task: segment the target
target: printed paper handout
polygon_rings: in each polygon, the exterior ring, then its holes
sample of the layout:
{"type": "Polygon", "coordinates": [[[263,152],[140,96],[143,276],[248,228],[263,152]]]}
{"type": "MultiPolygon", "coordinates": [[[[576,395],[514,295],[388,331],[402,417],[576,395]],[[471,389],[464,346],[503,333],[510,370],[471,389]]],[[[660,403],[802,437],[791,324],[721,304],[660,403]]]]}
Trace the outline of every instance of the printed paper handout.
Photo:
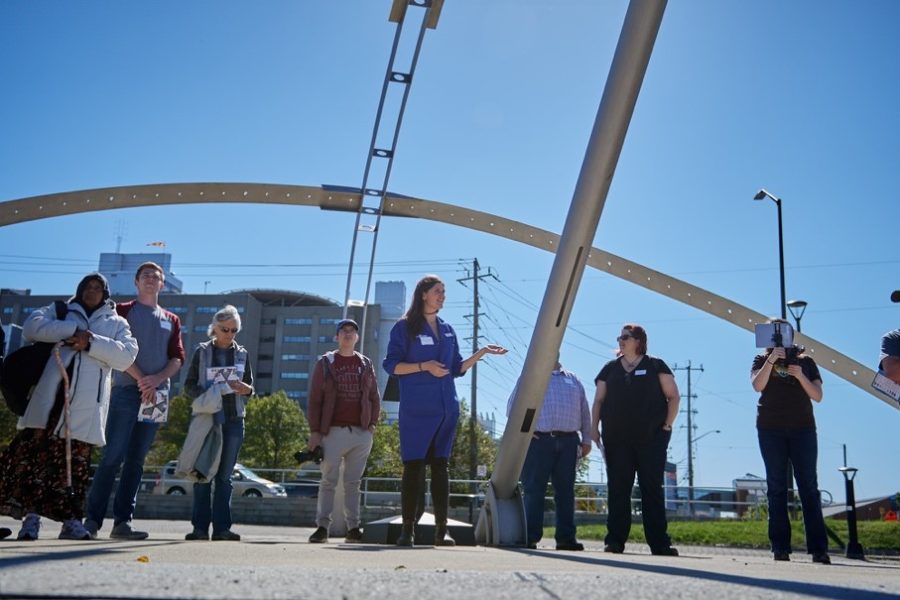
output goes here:
{"type": "Polygon", "coordinates": [[[226,367],[211,367],[207,368],[207,380],[208,384],[222,383],[226,383],[230,381],[241,381],[244,373],[235,366],[228,366],[226,367]]]}
{"type": "Polygon", "coordinates": [[[150,404],[141,404],[139,408],[138,421],[148,423],[165,423],[167,419],[169,399],[169,394],[168,390],[157,390],[155,394],[155,400],[150,404]]]}

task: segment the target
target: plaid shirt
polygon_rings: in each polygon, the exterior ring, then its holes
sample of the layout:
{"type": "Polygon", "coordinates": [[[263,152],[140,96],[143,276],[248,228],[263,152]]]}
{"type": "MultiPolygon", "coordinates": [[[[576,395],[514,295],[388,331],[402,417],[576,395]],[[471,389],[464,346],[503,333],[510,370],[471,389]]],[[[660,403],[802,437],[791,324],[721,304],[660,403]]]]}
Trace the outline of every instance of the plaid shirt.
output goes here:
{"type": "MultiPolygon", "coordinates": [[[[543,432],[556,431],[563,431],[567,432],[580,431],[582,443],[590,443],[591,413],[583,385],[573,373],[564,369],[552,371],[542,407],[534,430],[543,432]]],[[[515,388],[508,401],[507,416],[509,416],[516,393],[515,388]]]]}

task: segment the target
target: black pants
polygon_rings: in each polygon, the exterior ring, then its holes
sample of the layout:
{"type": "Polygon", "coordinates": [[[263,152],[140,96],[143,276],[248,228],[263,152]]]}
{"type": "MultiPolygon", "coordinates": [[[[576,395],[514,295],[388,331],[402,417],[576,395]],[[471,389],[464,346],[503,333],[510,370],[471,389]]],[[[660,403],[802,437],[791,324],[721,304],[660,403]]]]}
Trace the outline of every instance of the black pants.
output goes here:
{"type": "MultiPolygon", "coordinates": [[[[402,517],[405,522],[411,520],[417,522],[424,512],[425,508],[425,459],[418,459],[405,462],[402,479],[401,497],[402,517]]],[[[431,469],[431,491],[436,523],[446,523],[448,515],[449,495],[449,474],[447,458],[427,459],[431,469]]]]}
{"type": "Polygon", "coordinates": [[[608,475],[608,512],[606,544],[613,546],[624,546],[629,536],[632,516],[631,503],[632,489],[636,473],[640,487],[643,523],[646,540],[652,550],[664,550],[672,544],[667,532],[663,478],[668,444],[672,433],[661,429],[654,434],[653,440],[646,444],[638,444],[627,442],[604,442],[608,475]]]}

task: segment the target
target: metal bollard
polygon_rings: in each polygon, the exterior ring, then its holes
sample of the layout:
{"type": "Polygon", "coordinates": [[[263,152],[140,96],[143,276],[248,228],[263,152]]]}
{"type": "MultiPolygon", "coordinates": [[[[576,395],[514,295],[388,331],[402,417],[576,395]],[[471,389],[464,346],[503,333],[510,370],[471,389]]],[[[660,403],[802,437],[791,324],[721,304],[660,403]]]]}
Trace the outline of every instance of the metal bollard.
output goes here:
{"type": "Polygon", "coordinates": [[[858,540],[857,523],[854,486],[853,481],[858,470],[857,468],[844,466],[838,469],[845,476],[846,498],[847,516],[849,540],[846,549],[846,557],[852,559],[859,559],[864,560],[865,556],[863,548],[858,540]]]}

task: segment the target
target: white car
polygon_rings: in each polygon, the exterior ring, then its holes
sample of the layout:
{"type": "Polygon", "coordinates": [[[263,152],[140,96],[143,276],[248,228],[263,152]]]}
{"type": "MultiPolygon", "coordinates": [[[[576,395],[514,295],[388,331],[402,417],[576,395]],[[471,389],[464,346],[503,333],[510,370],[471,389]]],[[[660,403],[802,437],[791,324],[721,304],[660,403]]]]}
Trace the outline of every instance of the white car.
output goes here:
{"type": "MultiPolygon", "coordinates": [[[[286,497],[287,495],[284,487],[259,476],[249,469],[239,464],[235,464],[232,481],[233,489],[235,495],[246,497],[286,497]]],[[[177,461],[169,461],[158,476],[153,490],[153,494],[180,495],[191,495],[193,488],[193,482],[189,480],[174,478],[177,461]]]]}

